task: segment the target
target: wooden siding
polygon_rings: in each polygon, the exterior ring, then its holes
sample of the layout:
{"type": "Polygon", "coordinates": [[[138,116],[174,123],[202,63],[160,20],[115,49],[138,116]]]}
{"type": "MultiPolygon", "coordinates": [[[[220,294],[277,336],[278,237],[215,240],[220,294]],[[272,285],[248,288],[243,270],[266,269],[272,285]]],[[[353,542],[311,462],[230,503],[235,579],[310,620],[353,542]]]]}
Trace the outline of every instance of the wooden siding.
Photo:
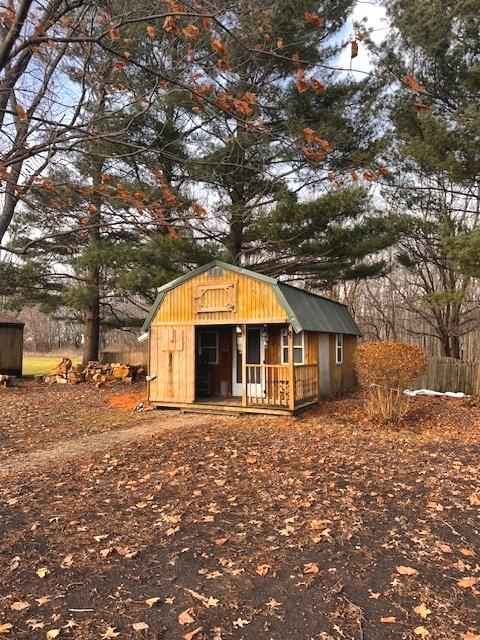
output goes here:
{"type": "Polygon", "coordinates": [[[353,357],[357,344],[358,338],[355,336],[344,335],[344,345],[343,362],[340,364],[336,364],[336,334],[330,334],[330,393],[338,393],[349,390],[355,387],[356,383],[356,378],[353,366],[353,357]]]}
{"type": "Polygon", "coordinates": [[[4,326],[0,325],[0,374],[13,375],[22,375],[23,345],[23,326],[19,325],[15,326],[4,326]]]}
{"type": "Polygon", "coordinates": [[[165,326],[152,326],[150,336],[150,375],[156,375],[155,379],[149,383],[149,397],[150,401],[177,402],[184,402],[189,403],[195,401],[195,362],[194,358],[195,350],[195,338],[194,327],[182,325],[176,326],[169,325],[165,326]]]}
{"type": "Polygon", "coordinates": [[[231,273],[219,269],[205,272],[187,281],[166,293],[152,325],[163,323],[188,323],[203,324],[248,323],[287,322],[287,313],[280,303],[272,286],[266,283],[244,275],[231,273]],[[198,297],[199,293],[205,285],[214,285],[216,282],[219,286],[218,290],[210,290],[209,294],[208,303],[213,308],[223,306],[225,302],[223,290],[226,284],[231,283],[235,285],[235,298],[231,311],[198,311],[198,297]]]}

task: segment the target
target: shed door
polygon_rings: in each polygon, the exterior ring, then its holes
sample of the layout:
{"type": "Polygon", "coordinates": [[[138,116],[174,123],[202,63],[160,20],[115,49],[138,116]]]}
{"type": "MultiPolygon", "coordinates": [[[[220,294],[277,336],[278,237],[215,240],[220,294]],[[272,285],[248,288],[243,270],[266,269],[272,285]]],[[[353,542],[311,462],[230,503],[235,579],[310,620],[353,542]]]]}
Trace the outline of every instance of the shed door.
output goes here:
{"type": "Polygon", "coordinates": [[[149,400],[160,402],[193,403],[195,398],[194,385],[195,361],[194,326],[180,325],[152,325],[150,336],[150,375],[156,375],[155,380],[151,381],[149,387],[149,400]]]}

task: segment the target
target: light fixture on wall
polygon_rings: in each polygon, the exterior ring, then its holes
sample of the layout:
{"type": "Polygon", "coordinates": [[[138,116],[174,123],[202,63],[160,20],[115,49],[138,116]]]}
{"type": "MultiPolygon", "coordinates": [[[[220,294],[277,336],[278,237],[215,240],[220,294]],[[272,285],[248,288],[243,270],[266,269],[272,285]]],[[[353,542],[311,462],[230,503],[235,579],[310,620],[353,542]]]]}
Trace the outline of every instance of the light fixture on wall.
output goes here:
{"type": "Polygon", "coordinates": [[[243,342],[243,334],[242,329],[241,327],[237,325],[236,328],[236,337],[237,351],[242,354],[243,342]]]}
{"type": "Polygon", "coordinates": [[[269,338],[268,327],[265,323],[263,327],[262,336],[263,343],[265,350],[268,346],[269,338]]]}

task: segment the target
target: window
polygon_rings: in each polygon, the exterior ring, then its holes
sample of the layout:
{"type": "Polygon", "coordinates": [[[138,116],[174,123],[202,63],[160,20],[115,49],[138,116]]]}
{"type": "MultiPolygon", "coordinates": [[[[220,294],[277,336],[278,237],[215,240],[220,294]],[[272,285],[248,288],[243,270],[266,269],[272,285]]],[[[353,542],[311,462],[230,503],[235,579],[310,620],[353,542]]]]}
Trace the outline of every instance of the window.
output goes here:
{"type": "MultiPolygon", "coordinates": [[[[304,332],[293,333],[293,356],[294,364],[304,364],[304,332]]],[[[281,353],[281,364],[288,364],[288,330],[282,330],[281,353]]]]}
{"type": "Polygon", "coordinates": [[[336,334],[336,364],[342,364],[343,362],[343,334],[336,334]]]}
{"type": "Polygon", "coordinates": [[[211,364],[218,364],[218,331],[203,331],[200,333],[199,348],[199,354],[204,362],[211,364]]]}

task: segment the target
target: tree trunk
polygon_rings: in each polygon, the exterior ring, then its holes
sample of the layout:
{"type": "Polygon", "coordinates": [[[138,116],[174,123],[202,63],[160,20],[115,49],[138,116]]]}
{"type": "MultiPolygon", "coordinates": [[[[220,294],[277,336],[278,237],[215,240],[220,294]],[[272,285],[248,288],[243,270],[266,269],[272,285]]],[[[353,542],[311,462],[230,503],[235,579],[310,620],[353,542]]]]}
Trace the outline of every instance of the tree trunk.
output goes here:
{"type": "MultiPolygon", "coordinates": [[[[98,195],[93,195],[90,207],[87,252],[92,263],[85,271],[85,283],[87,291],[87,302],[84,315],[84,332],[85,340],[83,350],[82,362],[84,366],[90,361],[98,360],[100,341],[100,269],[97,258],[101,238],[99,225],[100,220],[101,197],[98,190],[94,192],[98,195]]],[[[94,189],[101,185],[102,161],[94,164],[92,173],[94,189]]]]}
{"type": "Polygon", "coordinates": [[[453,335],[451,336],[450,337],[450,357],[460,359],[460,340],[458,336],[454,335],[453,335]]]}
{"type": "Polygon", "coordinates": [[[84,366],[90,361],[98,360],[100,340],[100,297],[99,288],[100,280],[98,268],[92,268],[87,270],[86,276],[89,302],[85,310],[84,323],[84,332],[85,340],[83,350],[82,362],[84,366]]]}

